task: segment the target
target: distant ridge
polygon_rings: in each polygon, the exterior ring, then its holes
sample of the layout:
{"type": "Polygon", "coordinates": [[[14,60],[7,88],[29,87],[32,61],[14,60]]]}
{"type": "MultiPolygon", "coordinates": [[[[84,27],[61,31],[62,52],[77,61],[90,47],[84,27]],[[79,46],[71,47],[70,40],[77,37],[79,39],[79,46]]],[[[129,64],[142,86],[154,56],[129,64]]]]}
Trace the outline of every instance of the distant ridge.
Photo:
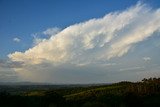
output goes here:
{"type": "Polygon", "coordinates": [[[0,82],[0,85],[54,85],[50,83],[45,83],[31,82],[0,82]]]}
{"type": "Polygon", "coordinates": [[[49,85],[62,86],[76,86],[74,87],[79,86],[83,86],[81,87],[85,86],[83,87],[88,86],[94,86],[105,85],[109,85],[113,83],[92,83],[84,84],[76,83],[78,84],[73,83],[75,84],[71,84],[65,83],[67,84],[63,83],[48,83],[34,82],[29,82],[25,81],[27,82],[0,82],[0,85],[7,85],[5,86],[14,85],[49,85]]]}

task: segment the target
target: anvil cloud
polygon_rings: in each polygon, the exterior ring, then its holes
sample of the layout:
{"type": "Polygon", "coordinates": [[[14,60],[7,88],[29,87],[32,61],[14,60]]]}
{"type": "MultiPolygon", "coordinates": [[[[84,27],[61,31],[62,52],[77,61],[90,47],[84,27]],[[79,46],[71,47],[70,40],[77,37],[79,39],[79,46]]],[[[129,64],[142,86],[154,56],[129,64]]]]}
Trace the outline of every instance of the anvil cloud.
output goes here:
{"type": "MultiPolygon", "coordinates": [[[[48,39],[43,40],[35,46],[29,49],[24,52],[15,52],[8,55],[10,60],[18,62],[23,62],[23,67],[14,69],[20,74],[21,74],[22,78],[30,79],[35,81],[39,81],[37,77],[45,78],[41,81],[60,81],[59,80],[55,72],[60,72],[63,74],[62,78],[69,78],[64,81],[74,82],[74,77],[73,80],[69,80],[70,77],[68,73],[73,74],[74,76],[74,72],[70,73],[69,70],[65,70],[68,68],[73,68],[75,72],[81,70],[78,68],[83,66],[85,70],[81,71],[83,72],[90,68],[90,65],[95,65],[99,67],[104,64],[109,65],[114,65],[105,63],[111,63],[112,59],[117,58],[124,56],[131,50],[139,43],[144,41],[153,36],[155,32],[160,32],[160,9],[153,9],[148,6],[144,4],[138,3],[138,4],[127,9],[123,11],[121,11],[110,13],[101,18],[93,19],[67,27],[58,33],[52,36],[48,39]],[[54,79],[48,80],[43,74],[47,73],[53,78],[54,79]],[[45,70],[41,65],[48,66],[45,70]],[[50,75],[51,73],[53,76],[50,75]]],[[[105,71],[103,68],[101,71],[105,71]]]]}

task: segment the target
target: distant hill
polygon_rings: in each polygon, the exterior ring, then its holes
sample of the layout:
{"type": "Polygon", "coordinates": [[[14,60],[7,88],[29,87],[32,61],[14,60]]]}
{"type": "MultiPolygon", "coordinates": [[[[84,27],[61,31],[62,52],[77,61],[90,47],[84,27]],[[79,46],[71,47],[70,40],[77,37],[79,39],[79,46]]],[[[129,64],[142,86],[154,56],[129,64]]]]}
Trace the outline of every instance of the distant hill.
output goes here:
{"type": "Polygon", "coordinates": [[[53,85],[50,83],[45,83],[31,82],[0,82],[0,85],[53,85]]]}

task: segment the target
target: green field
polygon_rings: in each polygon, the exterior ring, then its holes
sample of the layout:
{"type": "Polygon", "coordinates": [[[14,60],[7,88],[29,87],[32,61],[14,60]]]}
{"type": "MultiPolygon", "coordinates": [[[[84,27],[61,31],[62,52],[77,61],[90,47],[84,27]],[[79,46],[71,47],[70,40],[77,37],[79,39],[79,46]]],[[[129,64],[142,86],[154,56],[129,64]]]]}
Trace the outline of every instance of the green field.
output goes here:
{"type": "Polygon", "coordinates": [[[0,107],[133,107],[137,106],[144,107],[160,107],[160,78],[151,78],[147,79],[144,79],[140,82],[133,83],[131,82],[122,82],[111,84],[103,84],[81,85],[10,85],[12,86],[5,85],[1,85],[0,88],[0,107]]]}

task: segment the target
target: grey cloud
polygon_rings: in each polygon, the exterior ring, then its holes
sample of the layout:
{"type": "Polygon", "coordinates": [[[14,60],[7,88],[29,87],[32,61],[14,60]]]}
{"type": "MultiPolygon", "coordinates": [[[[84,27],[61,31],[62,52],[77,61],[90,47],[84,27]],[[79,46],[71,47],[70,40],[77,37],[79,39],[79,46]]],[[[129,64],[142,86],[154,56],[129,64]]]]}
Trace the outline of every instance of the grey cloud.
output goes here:
{"type": "Polygon", "coordinates": [[[23,62],[17,61],[13,61],[5,59],[0,59],[0,67],[5,68],[21,68],[23,64],[23,62]]]}

